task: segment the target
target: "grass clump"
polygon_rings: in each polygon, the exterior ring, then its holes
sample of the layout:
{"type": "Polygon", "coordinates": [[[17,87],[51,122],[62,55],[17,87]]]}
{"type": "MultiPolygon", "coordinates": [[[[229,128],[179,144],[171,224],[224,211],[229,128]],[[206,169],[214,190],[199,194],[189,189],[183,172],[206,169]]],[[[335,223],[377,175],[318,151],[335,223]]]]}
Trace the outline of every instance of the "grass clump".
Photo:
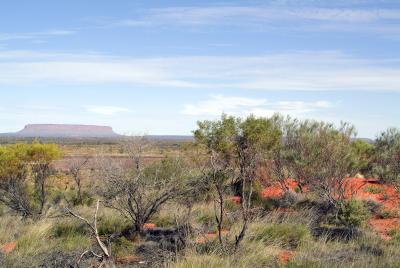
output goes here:
{"type": "Polygon", "coordinates": [[[398,212],[394,210],[384,209],[382,209],[378,214],[379,217],[383,219],[386,219],[395,218],[399,216],[398,212]]]}
{"type": "Polygon", "coordinates": [[[56,238],[60,238],[79,235],[84,235],[88,234],[87,226],[83,223],[79,222],[75,220],[64,220],[66,221],[61,221],[55,224],[52,228],[51,232],[52,236],[56,238]]]}
{"type": "Polygon", "coordinates": [[[369,186],[365,188],[364,191],[368,193],[375,194],[381,194],[384,190],[381,188],[374,186],[369,186]]]}
{"type": "Polygon", "coordinates": [[[132,255],[132,254],[135,250],[136,246],[135,245],[132,241],[130,241],[124,237],[120,237],[112,243],[112,251],[115,256],[120,257],[132,255]]]}
{"type": "Polygon", "coordinates": [[[56,223],[51,230],[51,237],[56,239],[58,245],[62,250],[67,251],[86,248],[90,246],[90,231],[85,224],[71,219],[56,223]]]}
{"type": "Polygon", "coordinates": [[[114,213],[111,211],[106,211],[105,213],[100,216],[98,223],[98,231],[100,235],[109,235],[122,232],[123,231],[127,229],[130,225],[130,224],[126,218],[122,217],[118,213],[114,213]]]}
{"type": "Polygon", "coordinates": [[[251,240],[264,242],[262,243],[267,244],[271,244],[287,248],[296,248],[303,242],[309,240],[311,236],[309,228],[305,225],[292,223],[270,224],[257,223],[251,227],[250,236],[251,240]]]}

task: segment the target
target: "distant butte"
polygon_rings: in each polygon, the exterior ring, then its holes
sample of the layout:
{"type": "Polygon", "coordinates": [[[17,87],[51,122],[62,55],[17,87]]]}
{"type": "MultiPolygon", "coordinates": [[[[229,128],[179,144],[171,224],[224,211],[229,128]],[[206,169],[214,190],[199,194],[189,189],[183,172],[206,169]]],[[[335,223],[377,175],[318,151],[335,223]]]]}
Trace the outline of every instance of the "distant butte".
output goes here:
{"type": "Polygon", "coordinates": [[[25,126],[25,128],[15,134],[16,136],[30,138],[34,137],[41,138],[115,138],[121,136],[114,132],[112,128],[108,126],[84,125],[57,124],[56,124],[30,124],[25,126]]]}

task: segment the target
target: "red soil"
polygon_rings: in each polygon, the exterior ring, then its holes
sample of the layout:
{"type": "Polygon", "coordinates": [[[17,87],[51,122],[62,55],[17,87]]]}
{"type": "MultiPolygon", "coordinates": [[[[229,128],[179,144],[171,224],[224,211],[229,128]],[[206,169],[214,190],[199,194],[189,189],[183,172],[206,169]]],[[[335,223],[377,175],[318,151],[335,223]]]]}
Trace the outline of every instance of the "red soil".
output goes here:
{"type": "Polygon", "coordinates": [[[6,244],[2,247],[1,247],[0,251],[4,253],[10,253],[15,250],[15,249],[17,245],[17,243],[16,242],[13,242],[6,244]]]}
{"type": "Polygon", "coordinates": [[[398,229],[400,225],[400,220],[399,218],[381,219],[377,218],[373,218],[368,221],[369,225],[373,228],[376,233],[380,234],[383,239],[390,240],[391,238],[389,234],[390,230],[398,229]]]}
{"type": "MultiPolygon", "coordinates": [[[[270,199],[276,199],[281,198],[284,194],[285,192],[281,185],[277,182],[275,182],[270,186],[266,188],[262,191],[262,194],[263,198],[270,199]]],[[[298,184],[295,180],[291,179],[287,179],[285,183],[288,187],[290,190],[295,191],[295,190],[298,186],[298,184]]]]}
{"type": "Polygon", "coordinates": [[[280,259],[282,263],[287,264],[294,255],[296,253],[292,251],[284,251],[279,255],[279,259],[280,259]]]}
{"type": "Polygon", "coordinates": [[[145,223],[144,225],[144,229],[153,229],[157,227],[157,225],[153,223],[145,223]]]}

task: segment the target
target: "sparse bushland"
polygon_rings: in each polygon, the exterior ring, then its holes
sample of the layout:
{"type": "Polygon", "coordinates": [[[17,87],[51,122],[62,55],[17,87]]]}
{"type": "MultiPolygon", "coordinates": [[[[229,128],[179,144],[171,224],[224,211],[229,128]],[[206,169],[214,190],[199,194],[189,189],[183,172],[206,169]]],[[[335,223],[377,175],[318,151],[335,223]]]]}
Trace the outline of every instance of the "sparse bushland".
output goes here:
{"type": "Polygon", "coordinates": [[[195,141],[168,150],[141,137],[110,145],[67,147],[68,154],[76,150],[85,156],[75,163],[76,158],[63,159],[64,164],[54,173],[55,161],[61,154],[58,146],[37,143],[0,146],[0,267],[76,267],[78,262],[81,267],[172,267],[397,267],[400,262],[400,232],[398,206],[399,196],[387,183],[395,185],[398,179],[398,132],[391,130],[380,136],[374,145],[354,139],[355,132],[352,126],[345,124],[338,127],[322,122],[295,120],[278,116],[267,118],[240,118],[225,116],[218,120],[200,122],[195,133],[195,141]],[[359,179],[368,186],[357,189],[348,188],[357,172],[363,175],[381,174],[382,181],[359,179]],[[373,221],[383,225],[381,231],[374,226],[373,221]],[[156,158],[146,159],[146,155],[157,154],[156,158]],[[358,189],[363,199],[354,193],[358,189]],[[130,161],[120,162],[122,156],[130,161]],[[107,156],[96,155],[103,151],[107,156]]]}

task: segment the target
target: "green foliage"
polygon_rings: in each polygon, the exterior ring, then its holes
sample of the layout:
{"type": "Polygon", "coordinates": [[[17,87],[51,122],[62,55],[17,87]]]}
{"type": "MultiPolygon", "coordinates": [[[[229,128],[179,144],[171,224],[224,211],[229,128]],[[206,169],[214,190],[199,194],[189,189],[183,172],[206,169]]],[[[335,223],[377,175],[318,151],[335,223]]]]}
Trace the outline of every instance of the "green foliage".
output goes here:
{"type": "Polygon", "coordinates": [[[108,214],[101,217],[100,218],[98,224],[98,231],[100,235],[109,235],[122,232],[123,231],[127,229],[130,225],[130,223],[123,217],[117,214],[108,214]]]}
{"type": "Polygon", "coordinates": [[[286,138],[285,146],[286,144],[285,162],[290,173],[299,184],[299,186],[309,185],[321,197],[329,199],[330,202],[336,202],[337,199],[343,199],[341,188],[342,182],[348,174],[355,174],[353,162],[354,155],[350,146],[355,133],[354,127],[346,123],[342,123],[340,127],[328,123],[315,121],[308,121],[288,120],[285,125],[284,131],[286,138]]]}
{"type": "Polygon", "coordinates": [[[352,159],[352,164],[354,169],[364,175],[370,175],[372,170],[372,164],[374,149],[374,145],[371,144],[366,141],[359,139],[354,141],[351,144],[351,148],[353,156],[352,159]]]}
{"type": "Polygon", "coordinates": [[[374,186],[369,186],[365,188],[364,191],[372,194],[379,194],[383,192],[384,190],[381,188],[374,186]]]}
{"type": "Polygon", "coordinates": [[[210,211],[208,212],[210,213],[205,212],[201,214],[197,217],[196,221],[204,225],[206,225],[211,226],[215,220],[215,217],[214,212],[210,211]]]}
{"type": "Polygon", "coordinates": [[[364,202],[359,200],[351,199],[352,200],[347,200],[342,203],[339,210],[338,215],[339,222],[347,226],[352,227],[358,227],[360,226],[369,218],[370,214],[364,202]]]}
{"type": "Polygon", "coordinates": [[[124,256],[130,256],[135,251],[136,245],[131,241],[130,241],[124,237],[121,237],[112,243],[112,249],[113,255],[117,257],[124,256]]]}
{"type": "Polygon", "coordinates": [[[58,247],[65,251],[68,251],[80,249],[84,249],[90,245],[90,231],[84,223],[80,222],[70,219],[66,220],[63,220],[54,224],[50,231],[50,237],[57,240],[58,247]]]}
{"type": "Polygon", "coordinates": [[[400,230],[398,229],[393,229],[389,231],[388,234],[396,243],[400,243],[400,230]]]}
{"type": "Polygon", "coordinates": [[[16,144],[8,146],[0,146],[0,201],[16,212],[25,217],[37,216],[41,214],[44,206],[46,194],[46,180],[51,174],[51,169],[50,162],[61,156],[61,152],[58,146],[53,144],[42,144],[35,141],[31,144],[16,144]],[[32,177],[32,183],[30,180],[32,177]]]}
{"type": "Polygon", "coordinates": [[[162,217],[158,216],[153,219],[152,222],[153,223],[158,227],[170,227],[175,225],[175,220],[173,216],[164,216],[162,217]]]}
{"type": "Polygon", "coordinates": [[[228,157],[234,149],[234,144],[235,140],[238,130],[238,119],[224,115],[223,115],[219,121],[206,121],[198,122],[198,129],[194,133],[195,138],[197,142],[204,145],[207,149],[219,152],[224,155],[228,157]]]}
{"type": "Polygon", "coordinates": [[[51,236],[57,238],[63,238],[71,236],[84,235],[86,235],[90,232],[87,230],[87,226],[83,223],[73,220],[64,220],[59,222],[58,222],[52,227],[51,232],[51,236]]]}
{"type": "Polygon", "coordinates": [[[268,225],[261,224],[257,224],[251,228],[250,235],[251,239],[257,241],[261,241],[266,244],[272,244],[277,245],[288,248],[295,248],[299,246],[303,242],[309,240],[311,236],[309,228],[305,225],[292,223],[284,223],[280,224],[266,224],[268,225]]]}
{"type": "Polygon", "coordinates": [[[43,162],[48,163],[61,157],[61,152],[59,146],[55,144],[43,144],[36,141],[29,146],[27,148],[26,154],[29,161],[42,163],[40,162],[43,162]]]}
{"type": "Polygon", "coordinates": [[[400,182],[400,129],[391,128],[384,132],[382,132],[375,142],[375,153],[373,170],[376,175],[381,179],[388,183],[391,183],[397,186],[400,182]]]}
{"type": "Polygon", "coordinates": [[[394,210],[385,209],[381,209],[378,214],[378,218],[379,217],[383,219],[395,218],[399,216],[398,212],[394,210]]]}

